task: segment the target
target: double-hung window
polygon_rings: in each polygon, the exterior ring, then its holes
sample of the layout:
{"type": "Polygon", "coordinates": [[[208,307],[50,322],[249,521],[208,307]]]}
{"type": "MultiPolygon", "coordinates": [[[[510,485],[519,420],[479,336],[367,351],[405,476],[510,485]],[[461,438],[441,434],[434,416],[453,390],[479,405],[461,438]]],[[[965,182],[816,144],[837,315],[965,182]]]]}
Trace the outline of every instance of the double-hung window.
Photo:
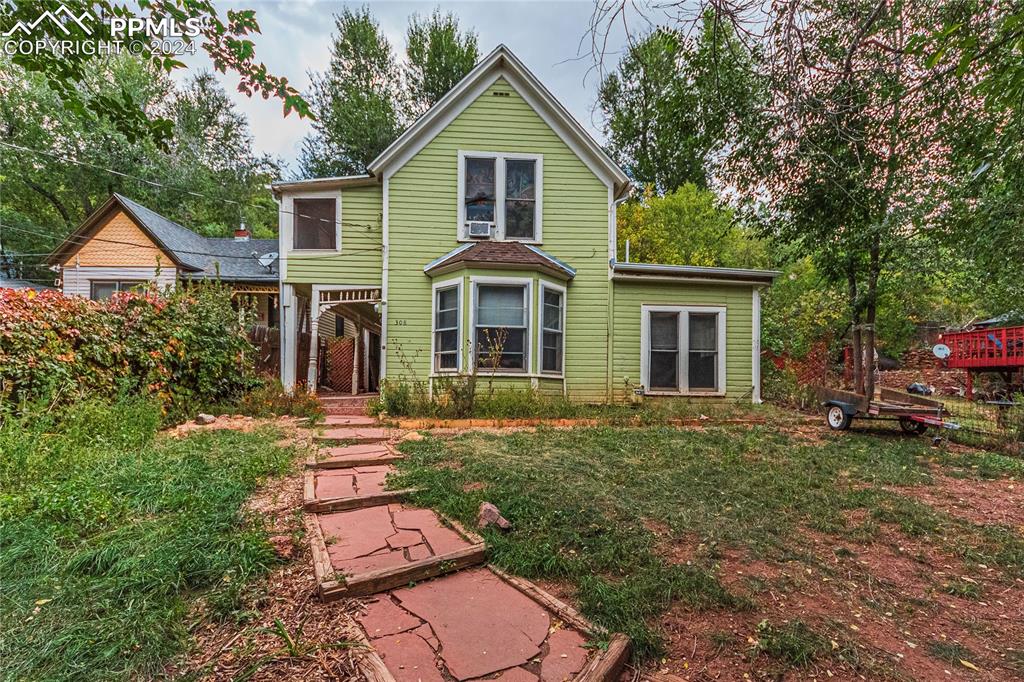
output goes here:
{"type": "Polygon", "coordinates": [[[720,394],[725,393],[725,309],[714,307],[660,306],[643,306],[641,336],[641,381],[646,391],[653,393],[720,394]]]}
{"type": "Polygon", "coordinates": [[[487,370],[525,372],[528,367],[527,340],[529,336],[529,286],[525,284],[482,284],[476,284],[474,322],[474,359],[476,367],[487,370]]]}
{"type": "MultiPolygon", "coordinates": [[[[469,223],[483,223],[491,225],[491,237],[498,240],[541,241],[541,217],[542,159],[539,155],[509,154],[489,152],[459,152],[459,235],[461,239],[470,238],[469,223]]],[[[472,233],[478,238],[486,235],[472,233]]]]}
{"type": "Polygon", "coordinates": [[[546,373],[561,374],[563,370],[565,294],[564,289],[554,287],[548,284],[541,284],[541,327],[540,340],[541,372],[546,373]]]}
{"type": "Polygon", "coordinates": [[[433,353],[433,370],[438,373],[459,371],[460,366],[460,335],[461,285],[457,282],[449,285],[442,284],[434,288],[433,353]]]}
{"type": "Polygon", "coordinates": [[[337,202],[335,198],[295,198],[293,202],[293,237],[292,248],[298,250],[336,250],[338,242],[337,202]]]}

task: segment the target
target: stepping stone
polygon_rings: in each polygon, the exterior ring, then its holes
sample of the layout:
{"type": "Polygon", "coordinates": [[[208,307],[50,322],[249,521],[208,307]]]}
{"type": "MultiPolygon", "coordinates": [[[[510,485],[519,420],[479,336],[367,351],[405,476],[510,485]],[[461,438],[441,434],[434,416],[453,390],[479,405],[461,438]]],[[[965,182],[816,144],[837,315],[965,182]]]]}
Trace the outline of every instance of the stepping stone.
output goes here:
{"type": "MultiPolygon", "coordinates": [[[[336,591],[351,595],[372,593],[457,570],[483,561],[485,548],[478,538],[472,540],[445,526],[433,511],[415,510],[426,514],[415,515],[417,528],[398,528],[395,518],[411,511],[398,504],[390,504],[316,515],[329,568],[324,569],[344,576],[344,585],[338,586],[336,591]]],[[[318,582],[324,583],[326,577],[318,574],[318,582]]]]}
{"type": "Polygon", "coordinates": [[[392,594],[403,608],[430,625],[441,646],[441,652],[449,673],[458,680],[467,680],[527,664],[541,653],[541,647],[548,635],[550,616],[541,606],[485,569],[470,569],[409,588],[394,590],[392,594]]]}
{"type": "Polygon", "coordinates": [[[394,430],[381,427],[335,427],[326,429],[322,435],[318,435],[313,438],[320,442],[349,441],[360,443],[366,443],[381,442],[389,440],[396,434],[394,430]]]}
{"type": "MultiPolygon", "coordinates": [[[[516,667],[507,670],[495,677],[491,678],[487,678],[487,682],[536,682],[538,679],[536,675],[520,667],[516,667]]],[[[473,682],[484,682],[484,678],[476,678],[473,682]]]]}
{"type": "Polygon", "coordinates": [[[416,633],[402,633],[381,638],[374,641],[373,646],[397,682],[445,682],[435,663],[436,656],[434,651],[428,643],[416,633]]]}
{"type": "Polygon", "coordinates": [[[385,491],[385,482],[387,475],[396,471],[392,466],[371,466],[346,469],[320,471],[315,473],[315,494],[318,501],[341,498],[362,497],[377,495],[385,491]]]}
{"type": "Polygon", "coordinates": [[[328,426],[345,426],[349,427],[370,426],[374,426],[378,424],[378,420],[374,417],[363,415],[327,415],[324,424],[328,426]]]}
{"type": "Polygon", "coordinates": [[[389,596],[385,595],[367,604],[365,613],[358,615],[356,618],[363,628],[369,638],[373,639],[402,632],[423,626],[422,622],[394,603],[389,596]]]}
{"type": "Polygon", "coordinates": [[[314,468],[344,468],[352,466],[371,465],[377,463],[381,464],[401,459],[401,455],[395,452],[384,443],[362,443],[352,445],[332,447],[323,449],[328,458],[314,464],[314,468]]]}
{"type": "Polygon", "coordinates": [[[584,647],[586,639],[576,631],[562,628],[554,631],[547,639],[549,652],[543,659],[541,665],[541,682],[562,682],[569,679],[583,668],[587,661],[588,651],[584,647]]]}

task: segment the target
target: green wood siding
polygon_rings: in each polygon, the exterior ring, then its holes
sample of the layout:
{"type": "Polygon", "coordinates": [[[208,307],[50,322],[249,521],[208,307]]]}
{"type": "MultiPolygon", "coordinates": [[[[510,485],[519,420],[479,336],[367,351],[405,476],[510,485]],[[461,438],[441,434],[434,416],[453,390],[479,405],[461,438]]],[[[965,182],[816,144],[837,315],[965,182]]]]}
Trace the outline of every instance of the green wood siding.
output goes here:
{"type": "MultiPolygon", "coordinates": [[[[726,308],[726,398],[738,398],[749,393],[753,385],[752,360],[752,348],[753,292],[751,287],[738,285],[690,284],[659,282],[634,282],[614,281],[613,369],[612,380],[615,400],[623,400],[627,394],[626,381],[627,377],[635,388],[640,386],[641,368],[641,305],[717,306],[726,308]]],[[[706,400],[722,399],[710,397],[706,400]]]]}
{"type": "MultiPolygon", "coordinates": [[[[578,276],[568,285],[564,365],[569,396],[577,400],[601,401],[605,400],[608,358],[608,189],[504,79],[499,79],[389,180],[389,263],[387,376],[394,378],[404,375],[425,379],[430,373],[431,279],[421,271],[425,264],[459,245],[457,218],[458,150],[543,154],[543,207],[541,248],[575,267],[578,276]]],[[[488,274],[502,275],[511,273],[496,271],[488,274]]],[[[458,275],[439,275],[442,280],[458,275]]]]}
{"type": "Polygon", "coordinates": [[[286,283],[380,285],[382,281],[382,187],[378,185],[347,188],[341,191],[342,250],[339,254],[289,255],[285,279],[286,283]]]}

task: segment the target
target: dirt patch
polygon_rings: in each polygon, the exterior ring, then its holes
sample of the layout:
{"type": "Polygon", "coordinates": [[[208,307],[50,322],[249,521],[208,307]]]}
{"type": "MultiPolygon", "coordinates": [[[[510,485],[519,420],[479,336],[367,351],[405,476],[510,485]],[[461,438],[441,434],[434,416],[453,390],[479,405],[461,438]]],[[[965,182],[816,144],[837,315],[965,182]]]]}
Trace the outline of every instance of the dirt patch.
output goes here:
{"type": "MultiPolygon", "coordinates": [[[[193,631],[194,645],[191,652],[166,671],[170,679],[189,673],[191,679],[209,681],[244,679],[259,681],[302,681],[358,679],[355,664],[362,648],[353,644],[356,631],[351,615],[361,606],[357,600],[351,600],[324,604],[318,599],[309,546],[302,537],[302,474],[299,470],[300,456],[296,461],[296,472],[286,477],[270,481],[247,503],[247,509],[258,514],[265,520],[275,551],[283,563],[247,595],[235,621],[219,623],[206,621],[193,631]]],[[[196,607],[195,619],[205,613],[206,605],[200,602],[196,607]]],[[[301,441],[303,432],[296,432],[295,437],[301,441]]]]}
{"type": "Polygon", "coordinates": [[[933,474],[933,484],[892,489],[901,494],[909,494],[938,510],[973,523],[990,525],[995,524],[1016,528],[1024,534],[1024,483],[1014,479],[983,480],[959,478],[933,474]]]}
{"type": "Polygon", "coordinates": [[[297,428],[305,419],[290,417],[282,418],[257,418],[241,415],[220,415],[214,421],[208,424],[200,424],[193,421],[186,422],[170,428],[165,431],[166,434],[177,439],[198,431],[217,430],[227,429],[248,432],[254,431],[263,426],[271,424],[291,430],[297,428]]]}
{"type": "MultiPolygon", "coordinates": [[[[753,604],[751,609],[699,611],[677,604],[662,616],[660,624],[667,640],[668,654],[651,668],[689,680],[764,679],[834,679],[989,680],[1024,679],[1024,581],[1008,579],[995,569],[968,565],[923,538],[908,538],[893,527],[882,526],[872,542],[856,542],[804,528],[801,559],[764,559],[733,548],[721,549],[717,566],[720,581],[735,593],[746,597],[753,604]],[[800,668],[763,652],[759,624],[766,622],[779,629],[800,620],[814,632],[818,648],[810,663],[800,668]]],[[[850,523],[858,524],[861,514],[851,514],[850,523]]]]}

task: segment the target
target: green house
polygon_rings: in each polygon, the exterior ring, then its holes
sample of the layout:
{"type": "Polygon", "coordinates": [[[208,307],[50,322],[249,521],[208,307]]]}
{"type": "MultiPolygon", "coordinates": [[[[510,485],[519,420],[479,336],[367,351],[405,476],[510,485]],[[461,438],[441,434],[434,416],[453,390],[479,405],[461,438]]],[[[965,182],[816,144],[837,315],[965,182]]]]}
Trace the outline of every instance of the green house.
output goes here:
{"type": "Polygon", "coordinates": [[[368,175],[277,183],[273,188],[280,205],[281,375],[285,386],[329,387],[346,392],[376,391],[382,379],[436,383],[439,378],[475,372],[493,385],[534,389],[588,402],[622,401],[635,394],[760,400],[760,294],[777,272],[618,262],[616,250],[616,208],[629,194],[629,178],[508,49],[501,45],[370,164],[368,175]]]}

